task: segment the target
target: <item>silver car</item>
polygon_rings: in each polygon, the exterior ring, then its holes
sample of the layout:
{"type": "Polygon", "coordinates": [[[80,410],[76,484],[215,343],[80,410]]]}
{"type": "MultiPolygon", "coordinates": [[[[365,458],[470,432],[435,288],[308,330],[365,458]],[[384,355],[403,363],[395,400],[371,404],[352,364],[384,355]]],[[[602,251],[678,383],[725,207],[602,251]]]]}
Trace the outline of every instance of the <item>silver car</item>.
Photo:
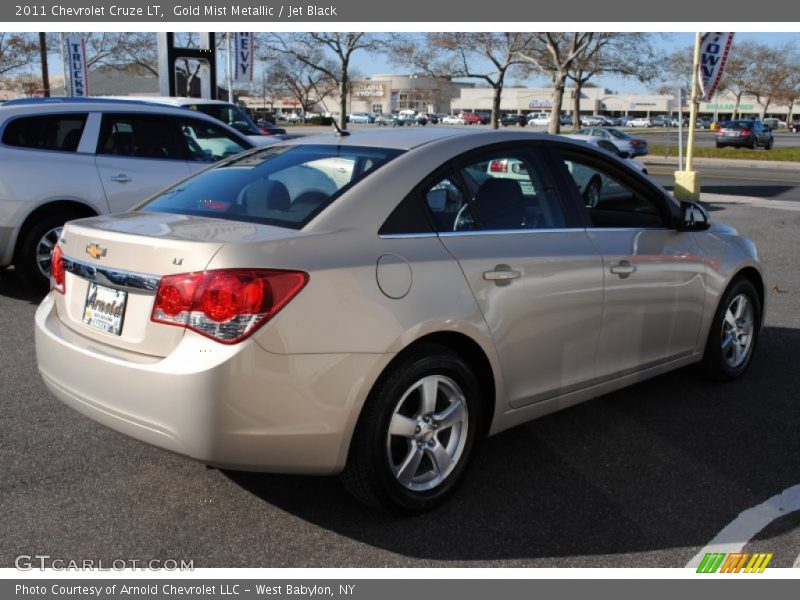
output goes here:
{"type": "Polygon", "coordinates": [[[710,224],[707,212],[696,204],[680,203],[623,161],[581,142],[530,133],[427,128],[304,138],[246,152],[179,183],[130,212],[67,223],[54,254],[52,289],[37,311],[35,331],[38,366],[49,389],[65,403],[93,419],[130,436],[213,465],[245,470],[340,475],[348,488],[364,502],[397,513],[417,513],[443,502],[464,477],[477,442],[483,437],[685,365],[699,363],[710,377],[729,380],[743,374],[751,361],[763,320],[765,297],[761,263],[752,243],[724,225],[710,224]],[[589,170],[608,182],[589,206],[572,174],[589,170]]]}

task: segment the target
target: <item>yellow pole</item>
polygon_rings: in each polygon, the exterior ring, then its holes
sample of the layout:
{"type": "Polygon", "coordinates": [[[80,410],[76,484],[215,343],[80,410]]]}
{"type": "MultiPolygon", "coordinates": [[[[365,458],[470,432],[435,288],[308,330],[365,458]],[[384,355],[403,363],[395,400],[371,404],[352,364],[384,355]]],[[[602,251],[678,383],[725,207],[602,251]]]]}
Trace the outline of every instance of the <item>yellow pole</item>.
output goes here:
{"type": "Polygon", "coordinates": [[[690,116],[689,128],[687,144],[687,154],[686,171],[692,171],[693,163],[693,149],[696,127],[697,114],[699,105],[699,84],[698,80],[699,74],[700,53],[701,37],[699,32],[696,32],[695,45],[693,61],[693,71],[691,97],[690,116]]]}
{"type": "Polygon", "coordinates": [[[700,100],[699,91],[699,69],[701,45],[701,35],[697,31],[695,39],[691,96],[690,117],[687,145],[687,158],[685,171],[675,171],[675,180],[674,195],[678,200],[687,201],[698,201],[700,194],[700,182],[699,173],[693,170],[693,152],[697,114],[700,100]]]}

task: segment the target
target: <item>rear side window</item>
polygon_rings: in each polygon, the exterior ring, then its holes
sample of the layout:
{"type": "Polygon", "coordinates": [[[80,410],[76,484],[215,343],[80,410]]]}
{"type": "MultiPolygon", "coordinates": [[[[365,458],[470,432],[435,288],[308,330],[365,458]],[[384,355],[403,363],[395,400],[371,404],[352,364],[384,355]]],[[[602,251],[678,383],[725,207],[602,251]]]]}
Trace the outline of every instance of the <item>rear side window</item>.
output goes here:
{"type": "Polygon", "coordinates": [[[156,159],[175,159],[186,160],[188,151],[186,143],[178,131],[177,123],[173,118],[154,115],[105,114],[103,118],[97,154],[156,159]]]}
{"type": "Polygon", "coordinates": [[[2,142],[6,145],[27,148],[71,152],[76,152],[78,147],[87,118],[87,114],[60,114],[54,115],[22,117],[11,120],[6,126],[3,133],[2,142]]]}
{"type": "Polygon", "coordinates": [[[299,145],[295,146],[271,146],[232,160],[183,182],[151,200],[139,210],[183,214],[261,223],[295,229],[301,228],[347,189],[400,154],[400,150],[330,145],[299,145]]]}

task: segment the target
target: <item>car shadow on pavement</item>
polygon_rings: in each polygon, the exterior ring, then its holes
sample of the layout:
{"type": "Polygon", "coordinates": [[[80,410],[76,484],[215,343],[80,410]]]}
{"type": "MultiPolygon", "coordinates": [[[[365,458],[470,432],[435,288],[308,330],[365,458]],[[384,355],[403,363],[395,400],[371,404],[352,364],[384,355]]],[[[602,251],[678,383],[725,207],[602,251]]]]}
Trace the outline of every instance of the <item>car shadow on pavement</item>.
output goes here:
{"type": "Polygon", "coordinates": [[[0,296],[3,296],[26,301],[32,304],[39,304],[45,295],[41,292],[35,290],[17,276],[13,269],[0,269],[0,296]]]}
{"type": "Polygon", "coordinates": [[[702,184],[702,192],[707,193],[737,196],[765,198],[774,198],[796,191],[797,186],[783,185],[712,185],[702,184]]]}
{"type": "MultiPolygon", "coordinates": [[[[676,371],[532,422],[489,439],[479,448],[467,479],[448,503],[433,512],[413,518],[393,518],[363,507],[349,496],[335,478],[270,475],[225,471],[232,481],[263,500],[305,520],[357,541],[407,556],[430,561],[493,560],[553,558],[554,564],[580,564],[580,557],[685,548],[685,561],[742,511],[800,481],[800,406],[796,392],[800,379],[796,365],[796,350],[800,345],[800,330],[767,326],[747,376],[735,382],[709,382],[698,377],[692,368],[676,371]]],[[[608,562],[619,565],[620,557],[608,562]]]]}

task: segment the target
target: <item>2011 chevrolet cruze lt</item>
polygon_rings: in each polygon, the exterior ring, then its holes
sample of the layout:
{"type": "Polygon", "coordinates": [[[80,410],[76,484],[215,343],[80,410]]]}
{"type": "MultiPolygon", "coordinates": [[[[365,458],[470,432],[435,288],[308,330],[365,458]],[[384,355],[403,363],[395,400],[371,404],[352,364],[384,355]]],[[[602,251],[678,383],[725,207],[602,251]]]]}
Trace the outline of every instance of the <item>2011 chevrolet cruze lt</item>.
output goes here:
{"type": "Polygon", "coordinates": [[[247,152],[174,185],[131,212],[70,222],[64,229],[53,260],[52,289],[35,314],[38,366],[47,385],[62,401],[95,420],[128,435],[213,465],[245,470],[342,475],[345,484],[361,500],[392,511],[409,513],[431,508],[448,496],[464,475],[477,440],[526,421],[690,363],[700,362],[707,373],[723,380],[741,376],[752,359],[764,313],[764,286],[760,262],[753,244],[728,227],[711,223],[700,205],[679,203],[646,177],[609,153],[567,139],[521,132],[475,132],[429,129],[307,138],[247,152]]]}

